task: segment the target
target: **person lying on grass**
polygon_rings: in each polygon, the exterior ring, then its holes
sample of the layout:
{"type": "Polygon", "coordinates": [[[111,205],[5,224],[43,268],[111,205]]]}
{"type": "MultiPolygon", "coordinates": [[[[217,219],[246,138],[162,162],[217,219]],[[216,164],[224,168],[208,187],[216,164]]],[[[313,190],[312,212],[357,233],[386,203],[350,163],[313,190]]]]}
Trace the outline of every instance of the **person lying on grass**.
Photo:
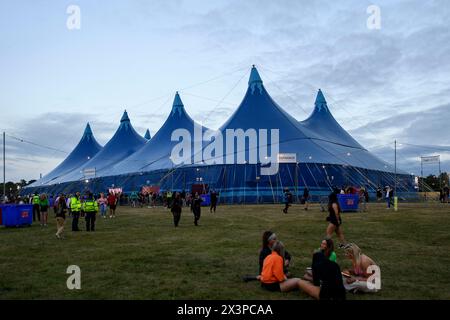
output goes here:
{"type": "MultiPolygon", "coordinates": [[[[337,259],[336,254],[334,250],[334,244],[332,239],[327,238],[323,240],[322,241],[319,249],[314,252],[324,252],[328,250],[330,253],[329,260],[335,262],[336,262],[337,259]]],[[[307,268],[307,269],[304,276],[303,275],[303,279],[311,282],[313,281],[313,277],[312,268],[307,268]]]]}
{"type": "Polygon", "coordinates": [[[288,292],[299,288],[299,284],[301,280],[297,278],[288,279],[283,270],[284,264],[284,259],[285,251],[283,243],[280,241],[275,241],[272,246],[272,250],[271,254],[267,256],[264,260],[263,266],[261,274],[257,278],[261,283],[262,288],[270,291],[279,292],[288,292]]]}
{"type": "Polygon", "coordinates": [[[338,264],[330,260],[331,248],[327,247],[325,250],[314,253],[312,264],[312,273],[313,279],[312,283],[306,280],[299,280],[299,286],[302,291],[314,298],[318,300],[345,300],[346,292],[343,283],[342,275],[338,264]]]}
{"type": "Polygon", "coordinates": [[[343,270],[344,280],[344,285],[347,291],[355,293],[360,292],[373,293],[379,291],[376,287],[380,288],[381,284],[381,280],[378,276],[378,286],[371,285],[367,285],[368,278],[373,275],[372,271],[379,270],[379,268],[371,258],[364,254],[362,254],[361,250],[357,245],[353,243],[348,243],[345,248],[345,255],[352,263],[352,268],[348,270],[343,270]]]}

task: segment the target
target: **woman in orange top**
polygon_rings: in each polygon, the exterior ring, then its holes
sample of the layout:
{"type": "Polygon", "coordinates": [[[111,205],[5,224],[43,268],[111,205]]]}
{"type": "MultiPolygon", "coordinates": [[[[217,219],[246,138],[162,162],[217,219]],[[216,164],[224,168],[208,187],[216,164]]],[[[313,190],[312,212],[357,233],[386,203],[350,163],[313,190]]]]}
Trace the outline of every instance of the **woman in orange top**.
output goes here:
{"type": "Polygon", "coordinates": [[[258,276],[258,280],[260,280],[262,287],[270,291],[286,292],[291,291],[295,289],[299,289],[300,279],[296,278],[287,279],[287,278],[283,271],[285,251],[283,243],[280,241],[276,241],[272,247],[272,253],[265,258],[264,261],[262,271],[260,276],[258,276]]]}

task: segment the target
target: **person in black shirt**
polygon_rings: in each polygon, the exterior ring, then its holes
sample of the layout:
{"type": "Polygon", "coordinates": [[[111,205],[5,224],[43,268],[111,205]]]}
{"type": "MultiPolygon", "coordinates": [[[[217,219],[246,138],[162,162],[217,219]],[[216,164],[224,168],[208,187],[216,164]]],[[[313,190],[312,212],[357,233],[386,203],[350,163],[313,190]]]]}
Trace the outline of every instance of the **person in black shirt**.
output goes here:
{"type": "Polygon", "coordinates": [[[309,189],[306,187],[305,187],[303,192],[302,201],[301,201],[304,206],[304,210],[307,211],[308,209],[309,192],[309,189]]]}
{"type": "Polygon", "coordinates": [[[286,215],[288,213],[288,209],[290,206],[292,202],[292,194],[287,187],[284,191],[284,199],[285,209],[284,207],[283,211],[286,215]]]}
{"type": "Polygon", "coordinates": [[[177,227],[179,223],[181,217],[182,207],[182,201],[181,197],[179,193],[176,193],[174,198],[172,202],[171,213],[172,211],[174,222],[174,226],[177,227]]]}
{"type": "Polygon", "coordinates": [[[200,219],[201,213],[201,204],[203,201],[202,199],[197,192],[194,197],[191,204],[191,211],[193,212],[194,216],[194,222],[195,226],[198,226],[198,220],[200,219]]]}
{"type": "Polygon", "coordinates": [[[328,238],[331,238],[334,232],[336,233],[340,241],[339,248],[343,248],[345,245],[345,240],[342,228],[342,224],[341,211],[338,201],[337,193],[338,191],[336,188],[329,196],[329,200],[328,207],[329,215],[326,220],[329,222],[326,232],[328,238]]]}
{"type": "Polygon", "coordinates": [[[213,190],[210,195],[210,203],[211,201],[210,210],[211,214],[214,210],[214,214],[216,212],[216,208],[218,200],[218,193],[214,190],[213,190]]]}
{"type": "Polygon", "coordinates": [[[377,201],[381,201],[382,199],[382,190],[379,186],[376,191],[376,193],[377,201]]]}
{"type": "Polygon", "coordinates": [[[329,256],[331,253],[329,250],[314,252],[312,264],[313,283],[303,280],[298,281],[300,289],[317,300],[345,300],[346,296],[346,292],[344,287],[340,268],[338,264],[329,260],[329,256]]]}

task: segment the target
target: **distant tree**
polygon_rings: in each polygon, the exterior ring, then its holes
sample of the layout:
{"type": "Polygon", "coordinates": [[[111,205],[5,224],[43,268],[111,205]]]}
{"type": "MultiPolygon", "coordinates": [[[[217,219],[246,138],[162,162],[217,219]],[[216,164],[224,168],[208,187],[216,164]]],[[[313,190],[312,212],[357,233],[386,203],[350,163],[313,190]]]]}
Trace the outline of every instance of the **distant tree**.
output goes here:
{"type": "Polygon", "coordinates": [[[449,179],[448,174],[447,172],[443,172],[438,176],[434,175],[430,175],[424,178],[419,178],[419,187],[421,191],[433,191],[438,191],[445,186],[449,186],[449,179]],[[422,190],[422,186],[423,186],[423,190],[422,190]]]}

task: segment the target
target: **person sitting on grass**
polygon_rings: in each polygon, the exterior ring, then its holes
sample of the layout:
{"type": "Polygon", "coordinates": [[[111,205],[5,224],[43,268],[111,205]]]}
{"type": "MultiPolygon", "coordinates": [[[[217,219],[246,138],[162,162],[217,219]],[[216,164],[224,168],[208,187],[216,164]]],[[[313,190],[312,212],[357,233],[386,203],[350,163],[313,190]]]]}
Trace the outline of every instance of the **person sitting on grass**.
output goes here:
{"type": "Polygon", "coordinates": [[[261,283],[262,288],[270,291],[279,292],[288,292],[299,288],[299,284],[301,280],[297,278],[288,279],[283,271],[284,265],[284,258],[285,252],[283,243],[280,241],[274,241],[271,254],[266,257],[264,261],[262,271],[258,279],[261,283]]]}
{"type": "MultiPolygon", "coordinates": [[[[262,236],[262,245],[261,249],[259,253],[259,274],[261,274],[263,267],[264,259],[272,253],[272,249],[273,244],[277,241],[277,235],[271,231],[265,231],[262,236]]],[[[284,254],[284,265],[283,270],[285,274],[289,277],[290,273],[288,269],[292,259],[291,255],[285,249],[284,254]]],[[[243,281],[247,282],[248,281],[257,280],[258,277],[255,275],[247,275],[243,277],[243,281]]]]}
{"type": "Polygon", "coordinates": [[[337,263],[330,260],[331,252],[331,248],[327,247],[325,250],[314,253],[312,263],[312,271],[313,279],[312,283],[306,280],[300,280],[299,285],[300,289],[312,297],[318,300],[345,300],[346,293],[343,282],[341,271],[339,266],[337,263]]]}
{"type": "Polygon", "coordinates": [[[369,266],[376,266],[375,262],[371,258],[366,255],[361,253],[361,249],[357,245],[353,243],[349,243],[345,248],[345,255],[352,263],[352,268],[343,272],[345,277],[344,284],[346,290],[354,293],[359,292],[374,293],[379,291],[375,286],[367,286],[367,280],[372,274],[369,270],[369,266]]]}
{"type": "MultiPolygon", "coordinates": [[[[323,240],[322,241],[319,249],[314,252],[324,252],[328,251],[330,252],[329,259],[330,261],[335,262],[337,261],[337,257],[335,252],[334,249],[334,244],[332,239],[327,238],[323,240]]],[[[304,274],[303,279],[311,282],[313,281],[313,277],[312,268],[307,268],[305,275],[304,274]]]]}
{"type": "MultiPolygon", "coordinates": [[[[262,242],[262,247],[260,251],[259,258],[259,274],[261,274],[263,268],[263,264],[266,257],[272,253],[272,247],[274,243],[278,240],[276,234],[271,231],[266,231],[263,233],[262,242]]],[[[284,263],[283,270],[286,275],[290,276],[289,268],[292,258],[288,251],[284,250],[284,263]]]]}

